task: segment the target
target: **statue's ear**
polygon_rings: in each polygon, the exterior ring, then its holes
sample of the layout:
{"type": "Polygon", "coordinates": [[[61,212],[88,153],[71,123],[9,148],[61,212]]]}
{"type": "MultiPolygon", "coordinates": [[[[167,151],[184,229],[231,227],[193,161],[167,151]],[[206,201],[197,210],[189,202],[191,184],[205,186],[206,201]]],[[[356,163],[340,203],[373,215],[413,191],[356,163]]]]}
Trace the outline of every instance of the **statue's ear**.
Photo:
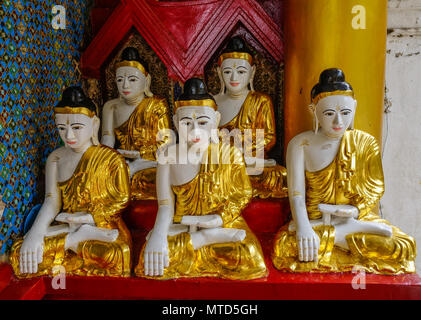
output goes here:
{"type": "Polygon", "coordinates": [[[217,69],[218,76],[220,81],[220,86],[221,86],[220,90],[219,95],[223,95],[225,92],[225,85],[222,75],[222,71],[220,66],[218,66],[217,69]]]}
{"type": "Polygon", "coordinates": [[[145,95],[149,97],[152,97],[153,95],[153,93],[152,93],[150,88],[151,84],[151,76],[149,72],[147,76],[146,75],[145,91],[145,95]]]}
{"type": "Polygon", "coordinates": [[[216,118],[215,123],[216,128],[220,127],[219,126],[220,121],[221,117],[221,116],[220,112],[216,111],[215,112],[215,117],[216,115],[215,120],[216,118]]]}
{"type": "Polygon", "coordinates": [[[176,114],[173,115],[173,119],[174,127],[175,127],[178,132],[179,130],[179,125],[178,118],[176,114]]]}
{"type": "Polygon", "coordinates": [[[354,124],[356,112],[357,106],[357,101],[358,100],[354,99],[354,112],[352,121],[350,125],[349,129],[353,130],[354,128],[354,124]]]}
{"type": "Polygon", "coordinates": [[[215,128],[212,128],[211,131],[210,139],[211,137],[211,142],[217,144],[219,143],[219,129],[218,129],[221,117],[221,116],[220,112],[216,111],[215,112],[215,128]]]}
{"type": "Polygon", "coordinates": [[[253,91],[254,91],[254,79],[256,70],[256,66],[254,64],[251,68],[251,73],[250,80],[249,84],[250,82],[250,90],[253,91]]]}
{"type": "Polygon", "coordinates": [[[93,119],[93,124],[92,141],[93,145],[98,145],[99,143],[98,135],[100,124],[100,119],[96,116],[94,116],[93,119]]]}

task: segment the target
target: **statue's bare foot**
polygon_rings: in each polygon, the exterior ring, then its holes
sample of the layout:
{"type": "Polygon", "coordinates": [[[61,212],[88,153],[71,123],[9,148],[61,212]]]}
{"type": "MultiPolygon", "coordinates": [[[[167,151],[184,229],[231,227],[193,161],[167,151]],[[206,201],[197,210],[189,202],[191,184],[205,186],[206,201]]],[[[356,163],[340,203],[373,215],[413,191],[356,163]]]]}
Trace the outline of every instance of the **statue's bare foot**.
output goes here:
{"type": "Polygon", "coordinates": [[[106,242],[113,242],[118,238],[119,233],[117,229],[108,229],[95,227],[90,225],[84,224],[77,231],[73,233],[69,233],[66,238],[65,248],[73,250],[75,252],[77,252],[77,248],[80,242],[95,240],[106,242]]]}
{"type": "Polygon", "coordinates": [[[339,224],[335,226],[335,245],[336,245],[344,249],[349,249],[346,239],[346,235],[357,233],[362,233],[379,235],[389,237],[393,235],[392,227],[386,224],[368,221],[362,221],[351,218],[346,220],[346,223],[339,224]]]}

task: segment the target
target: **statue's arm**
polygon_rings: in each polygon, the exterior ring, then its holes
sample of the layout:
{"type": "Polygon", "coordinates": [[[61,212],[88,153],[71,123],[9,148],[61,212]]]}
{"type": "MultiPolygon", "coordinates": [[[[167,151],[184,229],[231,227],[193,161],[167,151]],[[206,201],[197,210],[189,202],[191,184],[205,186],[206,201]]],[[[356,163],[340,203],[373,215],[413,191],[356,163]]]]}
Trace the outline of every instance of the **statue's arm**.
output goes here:
{"type": "Polygon", "coordinates": [[[39,234],[44,236],[46,233],[48,228],[58,213],[61,207],[61,196],[57,185],[58,163],[58,156],[56,152],[54,152],[47,158],[46,169],[46,191],[44,201],[42,206],[29,232],[31,234],[39,234]]]}
{"type": "Polygon", "coordinates": [[[287,170],[287,177],[290,205],[293,219],[296,226],[296,236],[299,259],[301,261],[317,261],[320,242],[319,238],[312,228],[308,216],[305,200],[305,160],[304,145],[302,142],[302,136],[300,135],[293,138],[288,145],[286,158],[287,170]]]}
{"type": "Polygon", "coordinates": [[[174,213],[174,195],[171,189],[170,172],[170,164],[159,164],[157,168],[157,178],[156,176],[157,189],[158,211],[154,227],[150,237],[147,241],[144,253],[144,265],[145,275],[154,276],[163,275],[164,268],[169,266],[169,261],[168,242],[167,238],[169,229],[173,219],[174,213]]]}
{"type": "Polygon", "coordinates": [[[268,97],[266,102],[263,107],[263,113],[264,117],[263,117],[265,124],[264,129],[265,127],[264,146],[264,150],[267,151],[271,150],[272,148],[276,143],[276,128],[273,103],[269,97],[268,97]]]}
{"type": "Polygon", "coordinates": [[[61,208],[61,197],[57,185],[58,161],[57,152],[53,152],[47,159],[46,170],[46,190],[44,202],[31,228],[25,236],[20,251],[20,262],[19,264],[21,273],[36,273],[38,270],[38,264],[43,261],[43,250],[44,238],[47,234],[48,228],[61,208]]]}
{"type": "Polygon", "coordinates": [[[166,236],[168,231],[169,226],[172,224],[174,213],[174,195],[171,189],[170,172],[170,164],[159,164],[157,168],[157,178],[156,176],[157,189],[158,211],[157,216],[154,227],[154,232],[161,234],[166,236]]]}
{"type": "Polygon", "coordinates": [[[293,219],[297,226],[310,225],[306,208],[305,199],[305,177],[304,150],[302,145],[301,147],[299,137],[295,137],[288,143],[286,158],[287,174],[287,178],[289,197],[292,214],[293,219]]]}
{"type": "Polygon", "coordinates": [[[102,125],[102,133],[101,144],[105,145],[109,147],[114,148],[115,143],[114,126],[114,110],[115,106],[113,102],[113,100],[106,102],[103,108],[102,125]]]}

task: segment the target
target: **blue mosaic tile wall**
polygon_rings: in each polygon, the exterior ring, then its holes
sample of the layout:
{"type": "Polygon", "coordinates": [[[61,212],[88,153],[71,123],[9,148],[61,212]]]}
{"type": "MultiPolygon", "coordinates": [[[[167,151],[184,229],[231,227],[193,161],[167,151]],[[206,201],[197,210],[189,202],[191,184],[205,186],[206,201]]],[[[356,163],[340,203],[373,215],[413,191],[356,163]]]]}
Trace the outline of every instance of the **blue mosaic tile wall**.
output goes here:
{"type": "Polygon", "coordinates": [[[0,254],[4,254],[18,236],[21,236],[25,219],[33,205],[42,202],[44,191],[44,168],[47,155],[57,147],[60,141],[54,126],[52,115],[52,108],[60,98],[63,88],[72,85],[80,84],[80,73],[78,67],[79,53],[87,23],[89,1],[79,0],[42,1],[10,0],[3,0],[0,9],[0,127],[0,199],[7,205],[0,221],[0,254]],[[53,18],[52,7],[57,4],[62,5],[66,10],[66,29],[54,30],[51,23],[53,18]]]}

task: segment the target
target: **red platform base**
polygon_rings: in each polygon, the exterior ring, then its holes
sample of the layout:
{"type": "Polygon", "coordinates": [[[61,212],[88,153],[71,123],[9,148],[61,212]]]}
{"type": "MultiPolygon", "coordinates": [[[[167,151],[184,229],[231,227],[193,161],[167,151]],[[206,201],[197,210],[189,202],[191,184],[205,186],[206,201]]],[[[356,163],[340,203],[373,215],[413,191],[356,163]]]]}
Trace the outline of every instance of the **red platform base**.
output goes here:
{"type": "MultiPolygon", "coordinates": [[[[274,268],[270,259],[274,236],[274,232],[278,230],[278,224],[283,223],[288,216],[288,207],[281,207],[287,203],[273,200],[255,200],[246,210],[245,215],[247,222],[254,231],[261,242],[269,272],[268,278],[249,281],[234,281],[208,278],[183,279],[162,281],[137,278],[66,277],[66,289],[53,289],[52,284],[52,278],[46,277],[27,280],[15,280],[10,266],[6,264],[0,265],[0,299],[190,299],[245,300],[254,299],[258,300],[301,299],[417,299],[421,300],[421,279],[418,275],[384,276],[366,274],[365,279],[365,289],[353,289],[352,283],[356,274],[349,273],[335,274],[313,274],[307,273],[297,274],[280,272],[274,268]]],[[[142,205],[138,203],[125,214],[126,221],[129,226],[143,227],[139,230],[133,231],[133,243],[134,265],[137,264],[139,252],[144,242],[147,231],[153,225],[157,208],[155,202],[147,202],[142,205]]]]}

